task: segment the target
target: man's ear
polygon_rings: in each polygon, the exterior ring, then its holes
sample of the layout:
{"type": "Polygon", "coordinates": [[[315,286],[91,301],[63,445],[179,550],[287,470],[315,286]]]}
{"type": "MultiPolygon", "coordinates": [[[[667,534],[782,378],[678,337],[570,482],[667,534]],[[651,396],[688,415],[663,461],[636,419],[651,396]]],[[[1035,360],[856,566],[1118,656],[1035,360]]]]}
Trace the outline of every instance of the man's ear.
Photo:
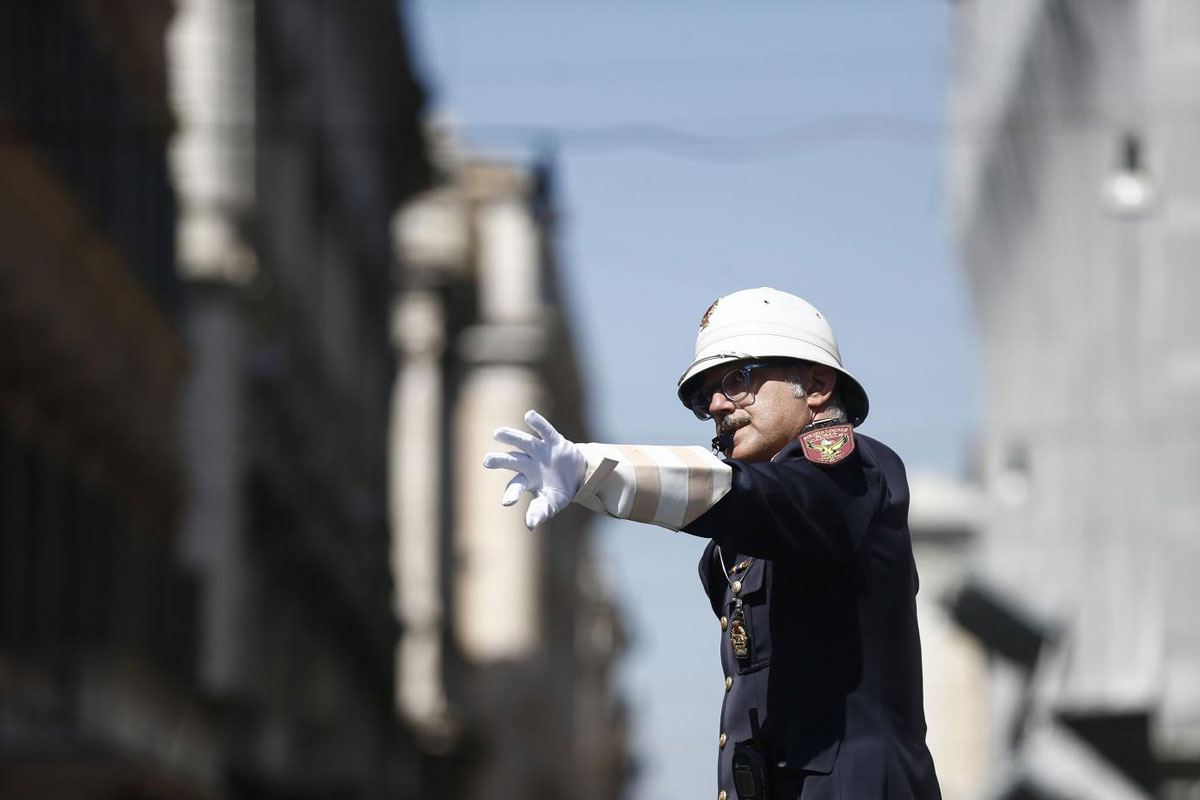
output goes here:
{"type": "Polygon", "coordinates": [[[816,364],[812,366],[808,379],[805,383],[806,399],[809,406],[814,412],[820,410],[829,402],[835,387],[837,379],[837,372],[828,366],[816,364]]]}

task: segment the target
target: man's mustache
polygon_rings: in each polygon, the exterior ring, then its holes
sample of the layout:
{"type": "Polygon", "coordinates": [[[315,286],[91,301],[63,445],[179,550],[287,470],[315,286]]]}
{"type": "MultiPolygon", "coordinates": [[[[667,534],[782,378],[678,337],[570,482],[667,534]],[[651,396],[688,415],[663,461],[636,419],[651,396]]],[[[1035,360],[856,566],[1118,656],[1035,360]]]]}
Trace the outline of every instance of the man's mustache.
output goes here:
{"type": "Polygon", "coordinates": [[[750,420],[746,417],[734,416],[730,416],[720,420],[718,427],[718,434],[731,434],[738,429],[748,424],[750,420]]]}

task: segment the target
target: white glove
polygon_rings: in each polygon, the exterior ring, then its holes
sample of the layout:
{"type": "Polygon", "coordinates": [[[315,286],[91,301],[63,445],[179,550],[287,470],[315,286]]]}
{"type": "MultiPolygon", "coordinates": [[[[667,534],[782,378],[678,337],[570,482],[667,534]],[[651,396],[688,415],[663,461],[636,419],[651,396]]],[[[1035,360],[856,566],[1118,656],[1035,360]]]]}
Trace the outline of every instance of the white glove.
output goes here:
{"type": "Polygon", "coordinates": [[[503,506],[512,506],[527,489],[533,496],[525,517],[525,525],[532,530],[560,512],[569,504],[583,482],[587,466],[586,458],[578,445],[564,438],[538,411],[530,410],[524,415],[525,422],[540,438],[510,427],[496,429],[493,436],[496,441],[518,449],[509,453],[489,452],[484,459],[484,466],[490,469],[508,469],[517,473],[507,485],[501,500],[503,506]]]}

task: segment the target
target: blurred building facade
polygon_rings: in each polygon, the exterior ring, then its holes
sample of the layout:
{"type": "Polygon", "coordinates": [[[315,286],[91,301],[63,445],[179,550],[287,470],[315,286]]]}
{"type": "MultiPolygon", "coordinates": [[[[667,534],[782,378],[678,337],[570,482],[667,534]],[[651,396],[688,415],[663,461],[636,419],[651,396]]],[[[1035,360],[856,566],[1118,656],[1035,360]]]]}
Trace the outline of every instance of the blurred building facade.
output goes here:
{"type": "Polygon", "coordinates": [[[988,402],[980,455],[987,518],[978,553],[979,585],[959,597],[956,614],[994,654],[991,685],[989,797],[1196,797],[1200,788],[1200,604],[1197,484],[1200,476],[1200,318],[1195,312],[1200,276],[1194,264],[1200,226],[1200,95],[1191,88],[1200,76],[1200,6],[1190,0],[976,0],[956,4],[948,194],[957,242],[978,314],[988,402]]]}
{"type": "Polygon", "coordinates": [[[944,800],[977,800],[989,761],[989,739],[984,721],[990,716],[987,700],[987,654],[977,641],[958,624],[945,600],[958,592],[979,548],[984,521],[979,486],[973,481],[940,474],[918,472],[910,475],[909,526],[920,580],[917,608],[922,650],[924,702],[927,725],[927,742],[934,760],[944,800]]]}
{"type": "Polygon", "coordinates": [[[569,439],[587,440],[583,378],[575,355],[571,322],[557,285],[556,212],[549,167],[531,169],[471,155],[444,137],[437,148],[440,182],[396,217],[395,241],[407,268],[404,288],[396,300],[393,332],[402,367],[394,390],[391,434],[393,565],[397,578],[396,610],[404,631],[397,653],[398,709],[415,726],[427,756],[423,793],[476,800],[621,797],[628,777],[625,720],[611,676],[623,637],[614,607],[605,594],[588,541],[588,514],[573,507],[533,532],[525,530],[522,511],[498,506],[506,477],[480,467],[495,428],[519,423],[527,409],[538,408],[551,417],[569,439]]]}
{"type": "Polygon", "coordinates": [[[419,782],[415,742],[393,710],[393,655],[399,631],[392,613],[386,499],[386,440],[393,359],[387,330],[395,270],[388,230],[393,210],[429,180],[424,143],[417,121],[424,100],[409,63],[403,22],[390,0],[348,4],[313,0],[21,0],[0,5],[0,443],[0,796],[39,798],[315,797],[364,798],[411,796],[419,782]]]}
{"type": "Polygon", "coordinates": [[[0,400],[0,795],[7,797],[202,797],[220,769],[216,719],[198,691],[194,667],[196,583],[174,558],[187,486],[177,442],[177,417],[187,365],[174,247],[175,201],[166,157],[172,126],[162,40],[172,10],[169,2],[70,2],[24,0],[0,4],[0,400]]]}
{"type": "Polygon", "coordinates": [[[171,153],[179,200],[178,265],[189,292],[185,328],[191,361],[183,414],[183,450],[190,495],[181,533],[183,559],[198,576],[197,679],[219,709],[226,788],[232,796],[260,798],[374,798],[411,796],[419,780],[412,742],[393,711],[393,651],[399,632],[392,613],[386,497],[388,401],[393,365],[388,333],[389,303],[395,272],[388,232],[392,213],[429,178],[418,118],[424,101],[409,62],[403,25],[392,0],[179,0],[168,40],[172,98],[179,123],[171,153]]]}

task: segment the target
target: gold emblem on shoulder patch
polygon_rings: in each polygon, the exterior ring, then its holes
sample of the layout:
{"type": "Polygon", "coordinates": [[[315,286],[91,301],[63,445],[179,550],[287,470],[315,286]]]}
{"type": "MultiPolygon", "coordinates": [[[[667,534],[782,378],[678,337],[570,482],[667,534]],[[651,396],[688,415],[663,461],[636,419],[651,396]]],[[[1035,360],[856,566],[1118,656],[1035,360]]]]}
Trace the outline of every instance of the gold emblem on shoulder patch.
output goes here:
{"type": "Polygon", "coordinates": [[[821,465],[831,465],[839,463],[850,455],[855,449],[853,427],[847,423],[815,429],[801,434],[799,438],[805,458],[813,463],[821,465]]]}
{"type": "Polygon", "coordinates": [[[700,330],[704,330],[708,326],[711,315],[719,303],[720,297],[709,306],[709,307],[704,314],[700,323],[700,330]]]}

